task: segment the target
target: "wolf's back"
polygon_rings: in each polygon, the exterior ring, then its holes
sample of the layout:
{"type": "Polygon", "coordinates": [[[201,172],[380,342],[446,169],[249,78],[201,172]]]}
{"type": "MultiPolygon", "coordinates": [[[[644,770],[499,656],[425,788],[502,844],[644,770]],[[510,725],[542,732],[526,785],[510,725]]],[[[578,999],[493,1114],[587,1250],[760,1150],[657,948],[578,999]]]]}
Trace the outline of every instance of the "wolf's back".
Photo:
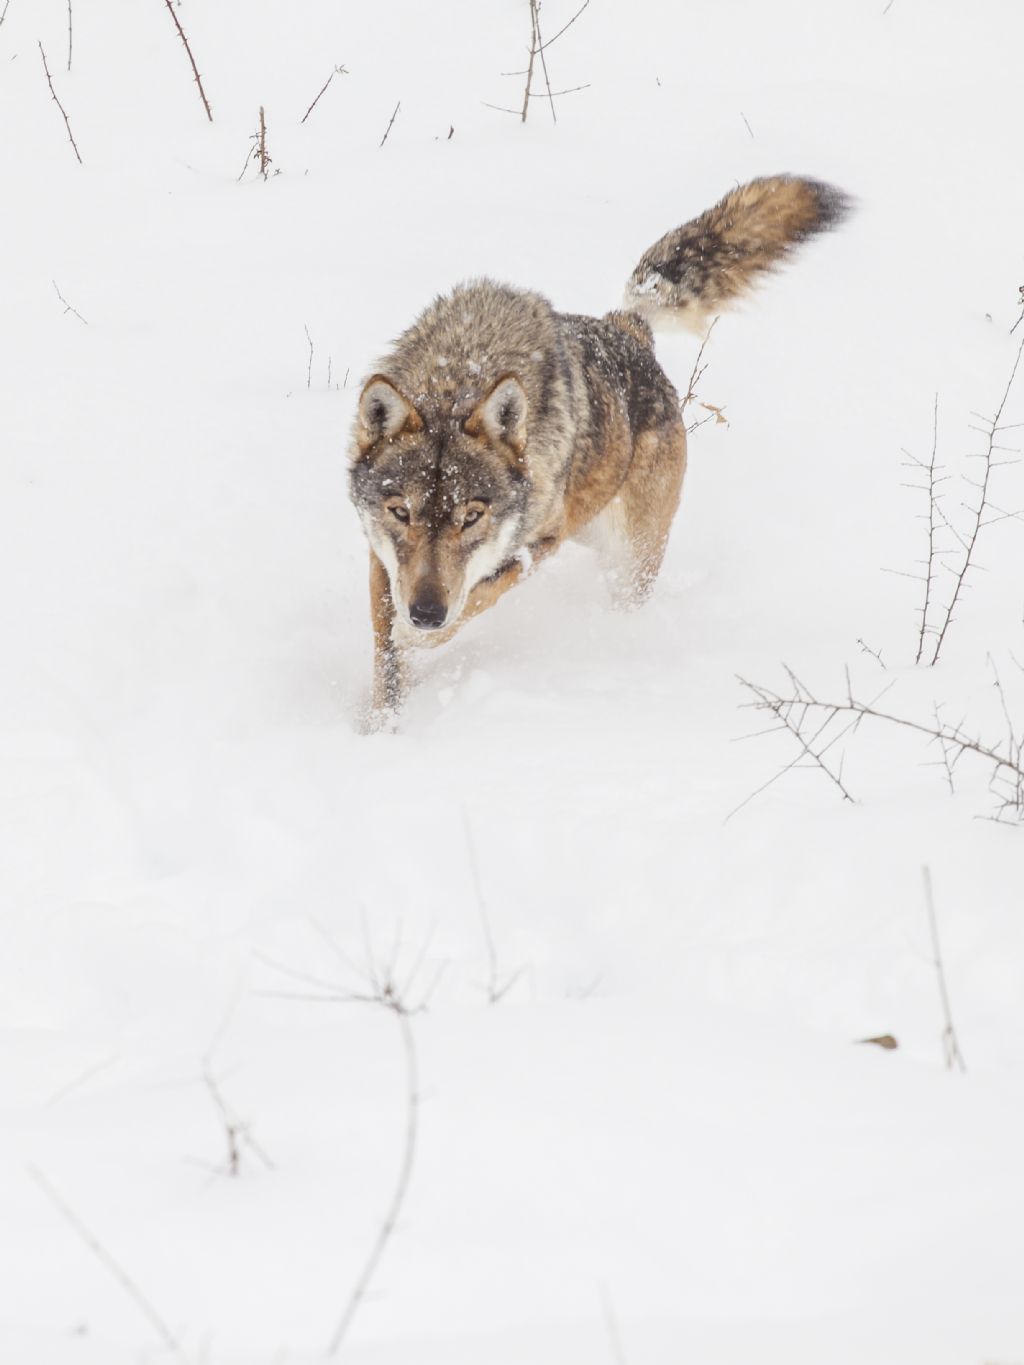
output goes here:
{"type": "Polygon", "coordinates": [[[839,225],[850,209],[850,200],[842,191],[824,183],[786,175],[760,178],[729,192],[721,201],[694,220],[666,234],[644,254],[627,284],[624,308],[647,315],[653,322],[666,321],[703,333],[710,317],[750,291],[761,276],[781,265],[796,246],[811,237],[839,225]]]}

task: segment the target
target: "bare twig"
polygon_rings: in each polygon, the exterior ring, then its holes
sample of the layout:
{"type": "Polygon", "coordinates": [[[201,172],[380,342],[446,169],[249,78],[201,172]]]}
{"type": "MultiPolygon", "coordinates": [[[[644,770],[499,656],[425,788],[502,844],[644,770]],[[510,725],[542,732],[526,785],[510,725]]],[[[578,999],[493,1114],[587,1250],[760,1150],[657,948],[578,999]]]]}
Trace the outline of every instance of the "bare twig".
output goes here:
{"type": "Polygon", "coordinates": [[[934,904],[930,867],[926,865],[922,869],[933,950],[933,963],[936,970],[945,1023],[942,1038],[945,1061],[948,1069],[958,1068],[962,1072],[966,1072],[966,1067],[953,1023],[948,989],[943,964],[934,904]]]}
{"type": "Polygon", "coordinates": [[[311,381],[314,353],[314,349],[312,339],[309,332],[308,326],[304,323],[304,329],[309,346],[309,353],[307,375],[307,389],[311,389],[311,381]]]}
{"type": "Polygon", "coordinates": [[[45,53],[40,40],[38,44],[42,59],[45,74],[52,98],[57,105],[64,120],[69,139],[79,164],[83,164],[81,156],[73,135],[67,113],[55,91],[49,70],[45,53]]]}
{"type": "Polygon", "coordinates": [[[3,11],[0,14],[0,25],[2,25],[6,17],[11,0],[5,0],[3,11]]]}
{"type": "Polygon", "coordinates": [[[335,75],[344,74],[348,74],[344,65],[339,65],[334,67],[328,78],[308,108],[300,121],[300,125],[304,124],[321,98],[328,88],[333,80],[335,75]]]}
{"type": "Polygon", "coordinates": [[[465,831],[469,861],[477,904],[485,939],[489,965],[488,998],[490,1004],[497,1004],[521,977],[525,968],[519,968],[512,972],[503,983],[499,983],[497,953],[482,887],[474,840],[467,813],[463,809],[463,822],[465,831]]]}
{"type": "Polygon", "coordinates": [[[232,1177],[239,1177],[241,1169],[242,1147],[246,1145],[268,1170],[274,1170],[274,1163],[252,1136],[249,1124],[239,1119],[228,1106],[207,1062],[204,1067],[203,1081],[223,1123],[227,1147],[226,1173],[232,1177]]]}
{"type": "Polygon", "coordinates": [[[979,456],[983,462],[983,475],[979,481],[971,481],[978,493],[977,507],[970,509],[974,521],[966,538],[966,544],[961,565],[955,576],[954,588],[940,625],[936,629],[936,641],[930,664],[937,663],[955,613],[968,572],[975,566],[974,554],[981,528],[986,525],[985,514],[990,507],[989,486],[992,472],[1002,462],[994,460],[994,456],[1002,447],[997,444],[996,437],[1004,430],[1001,421],[1024,351],[1024,340],[1022,340],[1001,399],[993,417],[987,421],[983,433],[986,437],[986,446],[979,456]]]}
{"type": "Polygon", "coordinates": [[[989,744],[963,730],[963,722],[953,724],[943,721],[936,710],[934,724],[925,724],[878,709],[877,702],[891,689],[892,683],[868,703],[854,697],[847,678],[847,700],[838,702],[819,700],[786,668],[793,688],[787,696],[739,678],[741,685],[754,694],[753,708],[768,711],[781,723],[777,726],[793,735],[801,746],[801,753],[741,803],[740,809],[807,757],[839,787],[846,799],[853,799],[841,783],[841,765],[836,773],[823,762],[823,756],[867,718],[913,731],[939,746],[943,764],[951,789],[953,769],[967,754],[985,763],[990,769],[989,790],[999,799],[992,820],[1024,822],[1024,733],[1017,737],[1006,712],[1010,738],[1003,744],[989,744]],[[837,729],[840,718],[847,723],[837,729]]]}
{"type": "Polygon", "coordinates": [[[67,70],[70,73],[72,66],[72,46],[73,42],[72,21],[72,7],[71,0],[68,0],[67,6],[68,14],[68,47],[67,70]]]}
{"type": "Polygon", "coordinates": [[[400,101],[398,101],[392,114],[386,129],[379,145],[382,149],[387,140],[400,108],[400,101]]]}
{"type": "Polygon", "coordinates": [[[929,610],[931,603],[931,592],[936,570],[935,529],[937,502],[937,472],[938,393],[934,400],[933,419],[933,439],[929,463],[927,467],[928,483],[928,554],[926,568],[924,596],[921,612],[918,647],[914,664],[919,664],[923,655],[929,623],[929,610]]]}
{"type": "Polygon", "coordinates": [[[55,280],[52,281],[55,290],[60,301],[64,306],[64,311],[65,315],[70,312],[80,320],[83,324],[88,325],[87,320],[71,305],[67,301],[63,296],[55,280]]]}
{"type": "Polygon", "coordinates": [[[756,140],[752,128],[743,111],[740,111],[741,117],[752,140],[756,140]]]}
{"type": "Polygon", "coordinates": [[[871,649],[862,638],[858,638],[857,643],[861,647],[862,651],[868,654],[876,660],[883,671],[888,671],[882,657],[881,651],[871,649]]]}
{"type": "Polygon", "coordinates": [[[485,106],[505,112],[517,113],[522,123],[527,120],[530,98],[546,98],[550,107],[553,122],[557,124],[557,114],[554,101],[557,97],[589,88],[587,84],[560,90],[553,90],[546,60],[546,52],[576,21],[589,5],[590,0],[584,3],[552,38],[544,40],[540,24],[540,0],[529,0],[531,32],[527,67],[523,70],[501,73],[510,76],[526,76],[521,107],[518,111],[491,104],[485,106]],[[542,93],[532,89],[538,57],[543,75],[545,88],[542,93]]]}
{"type": "Polygon", "coordinates": [[[165,0],[165,4],[185,48],[208,120],[212,122],[212,111],[206,96],[191,48],[172,5],[172,0],[165,0]]]}
{"type": "Polygon", "coordinates": [[[90,1229],[65,1201],[42,1172],[34,1167],[30,1167],[29,1172],[32,1178],[63,1218],[68,1223],[135,1304],[174,1356],[179,1357],[181,1353],[179,1343],[171,1330],[148,1298],[90,1229]]]}
{"type": "MultiPolygon", "coordinates": [[[[707,364],[704,360],[704,354],[718,320],[717,315],[709,326],[702,340],[690,374],[685,395],[680,402],[680,414],[685,417],[686,410],[689,405],[698,400],[696,389],[707,368],[707,364]]],[[[706,422],[711,420],[720,410],[713,409],[708,417],[700,420],[687,427],[687,432],[691,433],[706,422]]]]}

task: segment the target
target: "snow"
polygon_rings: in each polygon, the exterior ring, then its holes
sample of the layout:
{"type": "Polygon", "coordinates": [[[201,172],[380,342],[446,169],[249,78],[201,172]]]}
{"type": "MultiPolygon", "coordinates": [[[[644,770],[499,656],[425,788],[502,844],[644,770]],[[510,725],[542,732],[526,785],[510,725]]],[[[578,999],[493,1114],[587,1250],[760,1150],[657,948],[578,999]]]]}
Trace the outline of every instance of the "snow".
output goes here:
{"type": "MultiPolygon", "coordinates": [[[[977,417],[995,411],[1017,351],[1024,183],[1016,172],[1023,15],[1010,1],[758,4],[589,6],[548,55],[559,113],[537,100],[526,125],[485,105],[519,105],[527,5],[434,4],[177,6],[214,112],[209,124],[164,5],[73,6],[73,63],[66,71],[67,6],[11,0],[0,28],[3,214],[0,787],[0,1358],[26,1365],[127,1365],[170,1356],[155,1326],[46,1192],[51,1189],[143,1293],[191,1362],[291,1365],[321,1359],[381,1228],[402,1162],[410,1095],[398,1015],[379,1004],[305,997],[367,992],[366,963],[393,974],[408,1004],[419,1079],[415,1159],[403,1209],[339,1356],[368,1365],[574,1365],[612,1359],[705,1365],[1012,1365],[1024,1356],[1024,939],[1021,830],[992,823],[987,768],[964,761],[951,797],[935,749],[903,731],[865,724],[845,747],[849,804],[821,773],[797,769],[741,805],[796,755],[786,736],[739,740],[762,725],[735,677],[782,688],[784,660],[821,696],[877,695],[897,714],[928,721],[934,703],[993,743],[1004,731],[989,655],[1024,725],[1024,534],[1012,518],[984,529],[979,571],[935,669],[916,669],[918,582],[925,530],[901,450],[928,459],[935,394],[946,473],[976,478],[977,417]],[[445,648],[429,652],[397,734],[358,733],[370,670],[365,538],[346,497],[346,448],[361,376],[434,294],[481,274],[542,291],[566,311],[605,312],[648,245],[742,180],[783,170],[837,183],[858,199],[857,213],[715,328],[698,397],[726,411],[694,434],[682,511],[653,601],[636,613],[612,612],[588,551],[569,546],[445,648]],[[928,866],[964,1074],[947,1071],[922,869],[928,866]],[[237,1178],[209,1077],[271,1164],[243,1142],[237,1178]],[[264,105],[272,174],[242,166],[264,105]],[[78,166],[42,74],[39,39],[85,163],[78,166]],[[345,64],[304,124],[299,120],[334,65],[345,64]],[[888,1032],[898,1051],[857,1044],[888,1032]]],[[[659,359],[684,388],[698,343],[659,335],[659,359]]],[[[1021,469],[995,470],[992,500],[1006,512],[1024,506],[1021,469]]],[[[553,33],[577,7],[549,0],[542,22],[553,33]]],[[[1024,423],[1021,380],[1003,418],[1024,423]]],[[[971,490],[949,485],[951,515],[971,490]]]]}

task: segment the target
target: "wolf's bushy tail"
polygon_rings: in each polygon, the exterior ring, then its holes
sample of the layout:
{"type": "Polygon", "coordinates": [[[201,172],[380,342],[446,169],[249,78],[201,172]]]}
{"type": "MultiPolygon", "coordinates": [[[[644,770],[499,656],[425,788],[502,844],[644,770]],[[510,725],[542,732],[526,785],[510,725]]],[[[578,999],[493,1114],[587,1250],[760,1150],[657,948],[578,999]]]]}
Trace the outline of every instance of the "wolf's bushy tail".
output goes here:
{"type": "Polygon", "coordinates": [[[852,205],[845,193],[828,184],[787,175],[759,178],[729,192],[717,204],[692,221],[666,234],[644,254],[628,283],[623,307],[646,316],[654,323],[667,322],[704,333],[709,318],[749,292],[762,275],[780,266],[798,244],[841,223],[852,205]]]}

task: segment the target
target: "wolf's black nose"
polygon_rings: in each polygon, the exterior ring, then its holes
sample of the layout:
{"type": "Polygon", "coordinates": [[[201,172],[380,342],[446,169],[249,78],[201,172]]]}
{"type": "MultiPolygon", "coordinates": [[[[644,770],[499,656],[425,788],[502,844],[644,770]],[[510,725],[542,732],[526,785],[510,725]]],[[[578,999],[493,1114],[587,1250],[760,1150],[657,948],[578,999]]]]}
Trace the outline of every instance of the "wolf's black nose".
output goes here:
{"type": "Polygon", "coordinates": [[[409,611],[410,619],[416,627],[429,630],[440,628],[444,624],[447,613],[447,608],[443,603],[430,599],[424,599],[411,603],[409,611]]]}

